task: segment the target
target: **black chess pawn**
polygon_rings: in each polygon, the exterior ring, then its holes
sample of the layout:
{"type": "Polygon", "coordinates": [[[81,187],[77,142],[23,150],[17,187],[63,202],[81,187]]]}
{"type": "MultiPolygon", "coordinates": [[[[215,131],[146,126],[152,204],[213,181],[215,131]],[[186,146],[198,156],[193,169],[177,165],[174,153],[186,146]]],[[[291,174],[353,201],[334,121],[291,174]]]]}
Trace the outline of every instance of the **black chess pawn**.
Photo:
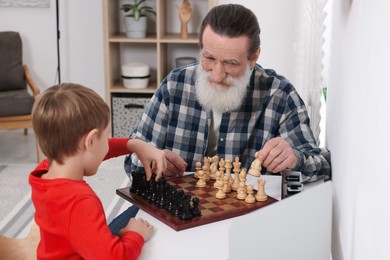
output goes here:
{"type": "Polygon", "coordinates": [[[190,203],[191,197],[189,194],[184,194],[181,200],[181,207],[179,211],[179,215],[178,215],[181,220],[189,220],[193,218],[193,216],[191,212],[191,207],[190,203]]]}
{"type": "Polygon", "coordinates": [[[194,197],[192,200],[192,203],[191,212],[194,217],[202,215],[201,214],[201,212],[199,208],[199,199],[198,197],[194,197]]]}

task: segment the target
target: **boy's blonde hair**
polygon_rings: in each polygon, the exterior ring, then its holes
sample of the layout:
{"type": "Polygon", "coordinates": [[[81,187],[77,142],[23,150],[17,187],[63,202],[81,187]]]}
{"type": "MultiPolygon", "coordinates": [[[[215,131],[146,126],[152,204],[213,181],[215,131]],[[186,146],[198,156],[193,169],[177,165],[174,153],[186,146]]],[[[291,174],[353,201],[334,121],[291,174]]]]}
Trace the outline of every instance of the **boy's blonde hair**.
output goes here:
{"type": "Polygon", "coordinates": [[[108,106],[98,94],[91,89],[78,84],[68,83],[63,83],[49,88],[40,95],[35,102],[32,114],[32,122],[36,137],[42,151],[46,156],[50,163],[54,160],[61,164],[66,157],[74,155],[78,151],[80,139],[90,131],[95,128],[99,130],[98,135],[108,126],[110,119],[110,111],[108,106]]]}

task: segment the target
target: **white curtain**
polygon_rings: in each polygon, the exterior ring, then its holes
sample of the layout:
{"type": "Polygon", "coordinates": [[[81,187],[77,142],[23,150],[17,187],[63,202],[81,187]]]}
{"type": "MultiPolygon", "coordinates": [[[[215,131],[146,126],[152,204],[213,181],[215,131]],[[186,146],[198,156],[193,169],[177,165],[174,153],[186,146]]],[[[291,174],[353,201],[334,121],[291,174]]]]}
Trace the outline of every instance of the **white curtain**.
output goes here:
{"type": "Polygon", "coordinates": [[[294,69],[294,84],[299,87],[299,93],[306,103],[311,121],[311,126],[316,139],[318,143],[321,130],[320,126],[321,118],[321,104],[322,90],[324,86],[323,72],[324,68],[324,46],[325,40],[324,36],[325,30],[325,21],[327,14],[324,8],[329,0],[297,0],[298,12],[296,27],[295,42],[296,57],[294,69]]]}

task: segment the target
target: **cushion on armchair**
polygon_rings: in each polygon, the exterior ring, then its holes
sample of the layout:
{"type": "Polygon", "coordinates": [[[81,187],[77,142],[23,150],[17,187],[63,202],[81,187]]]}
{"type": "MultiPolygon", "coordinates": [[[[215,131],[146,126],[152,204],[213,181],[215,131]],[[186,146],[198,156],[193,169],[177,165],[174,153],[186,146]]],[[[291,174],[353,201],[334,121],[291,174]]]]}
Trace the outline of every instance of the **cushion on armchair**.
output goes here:
{"type": "Polygon", "coordinates": [[[15,90],[13,91],[0,91],[0,117],[7,116],[11,116],[26,115],[31,114],[32,109],[34,102],[34,98],[25,90],[15,90]]]}
{"type": "Polygon", "coordinates": [[[0,32],[0,92],[4,91],[8,91],[22,89],[26,89],[26,85],[24,75],[22,60],[22,42],[19,32],[6,31],[4,32],[0,32]]]}

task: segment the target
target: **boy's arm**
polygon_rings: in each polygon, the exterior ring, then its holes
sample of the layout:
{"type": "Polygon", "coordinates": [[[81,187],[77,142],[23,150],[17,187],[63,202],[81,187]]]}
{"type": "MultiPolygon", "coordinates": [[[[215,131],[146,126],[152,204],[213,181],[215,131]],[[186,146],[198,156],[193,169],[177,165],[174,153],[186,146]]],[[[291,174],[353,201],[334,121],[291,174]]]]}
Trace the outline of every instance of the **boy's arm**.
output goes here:
{"type": "Polygon", "coordinates": [[[158,180],[166,170],[167,164],[164,152],[162,150],[158,149],[152,145],[141,140],[128,138],[113,138],[109,140],[109,151],[105,157],[104,160],[122,155],[129,154],[133,152],[136,153],[139,159],[143,165],[146,173],[147,180],[150,180],[153,171],[156,175],[156,180],[158,180]]]}
{"type": "Polygon", "coordinates": [[[108,140],[109,144],[109,150],[107,154],[104,159],[105,160],[115,157],[130,154],[129,149],[128,151],[127,142],[131,139],[129,138],[111,138],[108,140]]]}
{"type": "Polygon", "coordinates": [[[76,252],[85,259],[137,259],[141,252],[145,241],[141,235],[132,231],[126,232],[122,237],[114,236],[107,225],[104,211],[101,203],[97,197],[87,196],[83,196],[77,201],[73,203],[74,205],[69,213],[70,215],[69,223],[67,232],[69,241],[76,252]]]}

